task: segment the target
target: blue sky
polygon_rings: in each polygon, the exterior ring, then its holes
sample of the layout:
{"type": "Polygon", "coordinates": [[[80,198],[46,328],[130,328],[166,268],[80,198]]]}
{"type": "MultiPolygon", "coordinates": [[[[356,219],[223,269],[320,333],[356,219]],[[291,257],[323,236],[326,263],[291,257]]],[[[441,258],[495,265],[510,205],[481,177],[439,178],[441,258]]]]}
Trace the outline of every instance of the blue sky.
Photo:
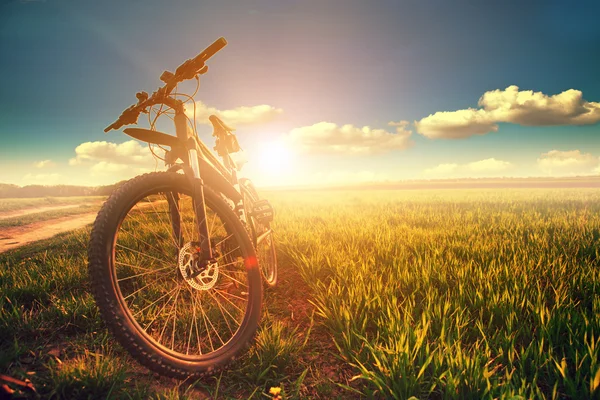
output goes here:
{"type": "MultiPolygon", "coordinates": [[[[156,167],[143,148],[119,131],[102,132],[133,101],[138,90],[154,91],[161,73],[193,56],[221,35],[230,43],[209,62],[209,71],[203,78],[197,99],[220,115],[229,115],[249,161],[243,172],[263,185],[321,183],[492,176],[553,176],[599,174],[600,170],[600,82],[597,73],[600,57],[600,7],[597,2],[536,1],[494,2],[464,1],[172,1],[0,1],[0,75],[4,81],[0,95],[0,182],[92,185],[110,183],[156,167]],[[490,93],[487,107],[477,102],[486,92],[490,93]],[[390,121],[407,123],[390,126],[390,121]]],[[[201,123],[198,130],[205,141],[211,142],[209,125],[201,123]]]]}

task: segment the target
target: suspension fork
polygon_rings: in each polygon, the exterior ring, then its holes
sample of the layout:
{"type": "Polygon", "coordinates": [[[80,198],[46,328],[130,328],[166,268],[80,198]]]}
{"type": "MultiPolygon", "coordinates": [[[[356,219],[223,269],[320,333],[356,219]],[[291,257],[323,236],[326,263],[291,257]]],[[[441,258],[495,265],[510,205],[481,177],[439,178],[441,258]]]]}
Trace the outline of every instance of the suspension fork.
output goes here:
{"type": "MultiPolygon", "coordinates": [[[[171,192],[167,194],[167,200],[168,204],[172,230],[178,246],[180,249],[184,244],[184,239],[181,224],[181,215],[179,211],[179,196],[177,192],[171,192]]],[[[176,171],[176,169],[170,168],[169,171],[176,171]]]]}
{"type": "Polygon", "coordinates": [[[204,185],[200,175],[196,148],[189,149],[189,156],[193,175],[187,177],[190,179],[194,196],[193,197],[195,211],[197,219],[197,229],[201,237],[200,246],[204,260],[208,261],[213,259],[213,255],[210,240],[210,233],[208,227],[208,221],[206,211],[203,187],[204,185]]]}
{"type": "Polygon", "coordinates": [[[194,210],[196,215],[196,228],[199,234],[200,240],[201,262],[205,263],[213,260],[213,253],[210,239],[203,187],[204,186],[199,166],[197,145],[193,133],[187,123],[187,118],[184,112],[183,105],[175,109],[176,113],[174,119],[177,135],[177,137],[186,143],[188,155],[189,166],[183,167],[184,173],[190,182],[192,189],[194,210]]]}

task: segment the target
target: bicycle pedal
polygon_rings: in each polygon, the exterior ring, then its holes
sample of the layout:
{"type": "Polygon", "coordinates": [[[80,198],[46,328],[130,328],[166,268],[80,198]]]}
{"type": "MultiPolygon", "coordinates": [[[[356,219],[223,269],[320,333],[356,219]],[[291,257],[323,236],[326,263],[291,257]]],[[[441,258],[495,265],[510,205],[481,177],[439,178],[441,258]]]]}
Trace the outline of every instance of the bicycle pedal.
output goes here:
{"type": "Polygon", "coordinates": [[[261,223],[267,223],[273,221],[274,214],[274,210],[270,204],[266,199],[262,199],[254,202],[252,208],[251,216],[256,219],[261,223]]]}

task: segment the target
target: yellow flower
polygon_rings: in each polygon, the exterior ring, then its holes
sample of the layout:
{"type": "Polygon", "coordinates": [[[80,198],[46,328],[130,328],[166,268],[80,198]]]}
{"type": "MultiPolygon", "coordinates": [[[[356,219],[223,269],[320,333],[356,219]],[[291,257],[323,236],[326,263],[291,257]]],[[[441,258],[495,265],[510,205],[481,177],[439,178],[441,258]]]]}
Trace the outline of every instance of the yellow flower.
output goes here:
{"type": "Polygon", "coordinates": [[[269,391],[269,393],[275,396],[279,395],[281,391],[281,388],[279,387],[271,387],[269,391]]]}

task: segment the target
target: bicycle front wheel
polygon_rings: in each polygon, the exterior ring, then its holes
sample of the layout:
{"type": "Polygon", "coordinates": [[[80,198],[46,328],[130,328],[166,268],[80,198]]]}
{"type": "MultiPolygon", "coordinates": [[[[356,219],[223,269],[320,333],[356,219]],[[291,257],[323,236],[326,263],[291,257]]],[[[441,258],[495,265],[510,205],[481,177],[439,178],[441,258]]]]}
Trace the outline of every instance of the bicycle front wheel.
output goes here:
{"type": "Polygon", "coordinates": [[[195,377],[212,372],[224,366],[246,348],[256,331],[260,317],[262,296],[261,279],[253,246],[241,222],[226,202],[216,192],[204,187],[206,215],[215,262],[200,268],[194,263],[202,257],[192,190],[188,180],[184,175],[170,172],[145,174],[132,179],[111,195],[99,213],[92,230],[89,251],[89,269],[93,292],[104,320],[120,343],[143,365],[161,374],[179,378],[195,377]]]}

